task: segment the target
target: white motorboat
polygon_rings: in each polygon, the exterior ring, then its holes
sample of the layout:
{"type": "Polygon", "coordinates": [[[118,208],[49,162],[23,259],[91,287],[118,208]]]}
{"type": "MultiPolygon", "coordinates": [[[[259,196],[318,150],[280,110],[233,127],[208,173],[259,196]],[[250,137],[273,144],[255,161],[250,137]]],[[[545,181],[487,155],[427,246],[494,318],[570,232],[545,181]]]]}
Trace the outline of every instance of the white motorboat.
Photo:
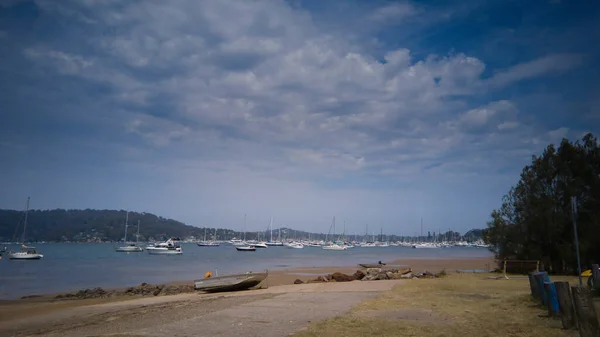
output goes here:
{"type": "Polygon", "coordinates": [[[304,248],[304,245],[302,243],[294,242],[286,245],[287,248],[296,249],[300,249],[304,248]]]}
{"type": "Polygon", "coordinates": [[[152,255],[182,255],[182,249],[180,245],[172,239],[170,239],[165,242],[157,244],[153,246],[146,247],[147,252],[152,255]]]}
{"type": "Polygon", "coordinates": [[[253,244],[251,245],[255,247],[256,248],[268,248],[268,245],[264,242],[260,242],[258,243],[253,244]]]}
{"type": "Polygon", "coordinates": [[[237,246],[235,247],[237,251],[256,251],[256,247],[254,246],[237,246]]]}
{"type": "Polygon", "coordinates": [[[22,243],[20,251],[16,252],[9,252],[9,259],[14,260],[38,260],[43,258],[43,254],[39,254],[34,247],[27,246],[23,243],[25,243],[25,239],[26,231],[27,227],[28,213],[30,199],[28,196],[26,203],[23,232],[21,241],[22,243]]]}

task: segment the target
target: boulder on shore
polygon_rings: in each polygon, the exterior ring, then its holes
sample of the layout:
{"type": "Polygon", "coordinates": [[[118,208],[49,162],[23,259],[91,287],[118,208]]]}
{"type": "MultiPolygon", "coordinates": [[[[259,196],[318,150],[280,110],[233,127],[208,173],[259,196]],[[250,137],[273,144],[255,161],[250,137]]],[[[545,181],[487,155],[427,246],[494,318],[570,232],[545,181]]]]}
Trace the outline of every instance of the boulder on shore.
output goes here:
{"type": "Polygon", "coordinates": [[[304,282],[302,280],[298,279],[297,278],[294,282],[294,284],[303,284],[304,282]]]}
{"type": "Polygon", "coordinates": [[[146,283],[143,283],[138,286],[128,288],[122,291],[107,291],[102,288],[96,288],[81,290],[74,293],[70,293],[60,294],[55,297],[56,300],[80,299],[101,298],[120,296],[132,296],[136,295],[147,296],[170,295],[182,293],[193,292],[195,287],[192,285],[163,285],[165,284],[154,285],[146,283]]]}

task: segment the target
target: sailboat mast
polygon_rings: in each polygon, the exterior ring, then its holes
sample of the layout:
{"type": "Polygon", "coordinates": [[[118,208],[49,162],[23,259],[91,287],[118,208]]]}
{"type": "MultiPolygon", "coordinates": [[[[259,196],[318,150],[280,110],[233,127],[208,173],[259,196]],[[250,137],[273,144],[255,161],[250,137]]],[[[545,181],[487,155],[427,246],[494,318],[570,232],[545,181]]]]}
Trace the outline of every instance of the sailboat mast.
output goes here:
{"type": "Polygon", "coordinates": [[[270,227],[270,242],[273,242],[273,236],[272,229],[273,217],[271,217],[270,222],[269,229],[270,227]]]}
{"type": "Polygon", "coordinates": [[[243,240],[246,241],[246,214],[244,214],[244,233],[243,240]]]}
{"type": "Polygon", "coordinates": [[[136,237],[136,243],[140,242],[139,241],[139,234],[140,224],[140,220],[138,220],[137,232],[136,237]]]}
{"type": "Polygon", "coordinates": [[[128,219],[128,215],[129,211],[127,211],[126,215],[125,230],[124,242],[127,242],[127,235],[128,219]]]}
{"type": "Polygon", "coordinates": [[[25,243],[26,228],[27,224],[28,218],[28,213],[29,207],[30,197],[28,197],[26,202],[26,206],[24,222],[24,227],[22,237],[22,241],[21,239],[23,246],[25,243]]]}

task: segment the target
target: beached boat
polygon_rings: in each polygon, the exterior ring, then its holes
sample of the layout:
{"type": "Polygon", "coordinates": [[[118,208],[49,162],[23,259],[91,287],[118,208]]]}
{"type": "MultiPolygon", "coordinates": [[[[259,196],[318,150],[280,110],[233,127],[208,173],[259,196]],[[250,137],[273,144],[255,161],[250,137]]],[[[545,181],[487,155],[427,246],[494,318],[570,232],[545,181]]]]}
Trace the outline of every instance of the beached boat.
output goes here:
{"type": "Polygon", "coordinates": [[[205,278],[194,282],[194,289],[209,292],[236,291],[249,289],[258,285],[268,277],[268,271],[261,273],[257,273],[249,272],[242,274],[229,275],[205,278]]]}
{"type": "Polygon", "coordinates": [[[378,263],[370,264],[358,264],[360,267],[368,269],[369,268],[380,268],[386,265],[386,264],[380,261],[378,263]]]}
{"type": "Polygon", "coordinates": [[[9,252],[9,259],[14,260],[38,260],[44,257],[42,254],[37,253],[35,247],[26,246],[25,243],[26,232],[27,226],[28,214],[30,198],[28,197],[26,202],[26,206],[24,220],[24,225],[23,232],[21,240],[22,243],[20,251],[16,252],[9,252]]]}
{"type": "Polygon", "coordinates": [[[237,246],[235,247],[237,251],[256,251],[256,247],[252,246],[237,246]]]}
{"type": "Polygon", "coordinates": [[[170,239],[165,242],[157,244],[153,246],[146,247],[147,252],[152,255],[182,255],[182,249],[180,245],[174,239],[170,239]]]}

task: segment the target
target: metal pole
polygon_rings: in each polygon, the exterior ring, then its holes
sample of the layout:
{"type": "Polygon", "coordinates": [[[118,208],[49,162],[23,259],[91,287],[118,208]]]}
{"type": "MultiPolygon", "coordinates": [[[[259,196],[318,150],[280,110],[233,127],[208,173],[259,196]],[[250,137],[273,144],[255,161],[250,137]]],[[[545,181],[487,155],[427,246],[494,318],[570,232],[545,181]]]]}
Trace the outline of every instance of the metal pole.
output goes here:
{"type": "Polygon", "coordinates": [[[572,197],[571,198],[572,214],[572,218],[574,229],[574,236],[576,252],[577,260],[577,265],[579,284],[580,288],[582,286],[581,265],[579,247],[578,235],[576,219],[577,211],[576,201],[576,197],[574,196],[572,197]]]}

